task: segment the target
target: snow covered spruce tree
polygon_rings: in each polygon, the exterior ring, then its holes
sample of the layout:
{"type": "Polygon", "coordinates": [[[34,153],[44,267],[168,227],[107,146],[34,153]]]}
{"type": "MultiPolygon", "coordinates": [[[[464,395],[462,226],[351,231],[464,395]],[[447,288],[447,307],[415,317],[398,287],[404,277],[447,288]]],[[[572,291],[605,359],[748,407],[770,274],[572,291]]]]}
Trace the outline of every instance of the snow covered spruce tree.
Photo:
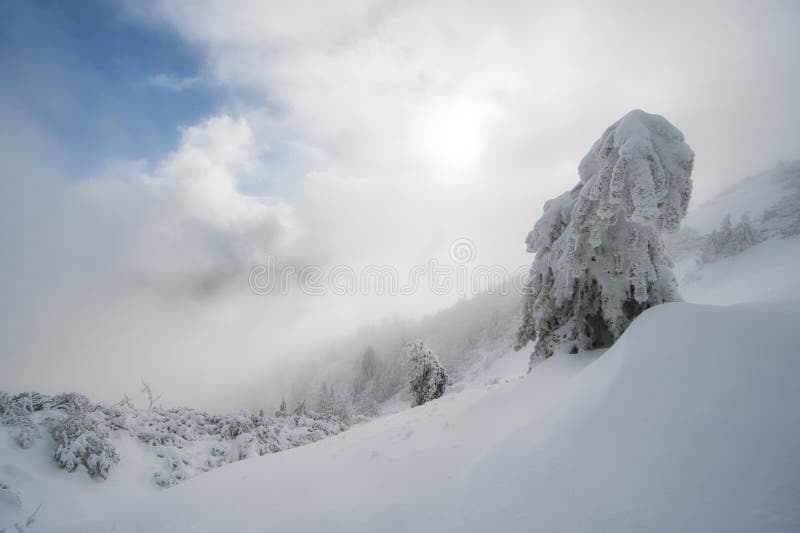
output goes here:
{"type": "Polygon", "coordinates": [[[409,358],[410,368],[409,384],[412,397],[412,407],[418,406],[443,395],[448,384],[448,377],[445,370],[432,350],[420,339],[405,345],[404,350],[409,358]]]}
{"type": "Polygon", "coordinates": [[[661,116],[634,109],[608,128],[579,164],[580,182],[571,190],[545,203],[543,215],[526,238],[527,250],[536,254],[525,289],[523,319],[515,344],[517,350],[535,339],[535,346],[531,361],[551,356],[556,350],[577,351],[609,346],[619,337],[634,318],[649,307],[679,299],[676,282],[660,236],[661,232],[675,232],[686,213],[692,188],[691,175],[694,157],[681,132],[661,116]]]}
{"type": "Polygon", "coordinates": [[[709,263],[738,254],[760,242],[759,235],[753,227],[748,214],[744,213],[736,226],[732,225],[730,213],[724,217],[719,229],[715,229],[707,237],[701,249],[701,258],[704,263],[709,263]]]}

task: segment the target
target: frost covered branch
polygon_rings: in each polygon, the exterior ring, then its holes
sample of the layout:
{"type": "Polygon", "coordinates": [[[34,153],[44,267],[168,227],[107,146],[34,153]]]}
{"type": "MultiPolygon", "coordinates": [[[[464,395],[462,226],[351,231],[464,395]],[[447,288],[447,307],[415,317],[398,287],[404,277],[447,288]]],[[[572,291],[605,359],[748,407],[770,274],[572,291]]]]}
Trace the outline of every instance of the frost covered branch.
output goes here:
{"type": "MultiPolygon", "coordinates": [[[[148,409],[153,409],[158,401],[159,401],[164,394],[160,394],[157,396],[155,396],[151,386],[142,379],[141,378],[142,387],[141,392],[145,393],[149,405],[148,409]]],[[[125,397],[127,398],[127,394],[125,397]]]]}

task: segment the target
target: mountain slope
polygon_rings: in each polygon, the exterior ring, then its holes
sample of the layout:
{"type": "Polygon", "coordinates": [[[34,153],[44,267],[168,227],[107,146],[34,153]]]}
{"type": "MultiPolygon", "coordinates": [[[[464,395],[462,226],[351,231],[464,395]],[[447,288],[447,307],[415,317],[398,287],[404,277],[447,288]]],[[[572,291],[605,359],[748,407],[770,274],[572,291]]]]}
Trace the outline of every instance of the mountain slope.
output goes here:
{"type": "Polygon", "coordinates": [[[701,233],[708,233],[717,228],[725,215],[729,213],[734,220],[738,220],[743,214],[748,213],[755,221],[759,221],[765,212],[777,204],[788,195],[796,193],[800,185],[800,161],[781,162],[773,168],[742,180],[701,205],[691,208],[681,227],[691,229],[701,233]]]}
{"type": "MultiPolygon", "coordinates": [[[[600,357],[598,353],[552,357],[523,379],[524,354],[509,355],[518,365],[517,376],[486,386],[475,382],[425,406],[394,414],[309,446],[232,465],[132,503],[126,512],[88,523],[51,525],[51,531],[255,531],[522,531],[797,531],[800,525],[800,414],[795,407],[799,398],[800,352],[794,331],[800,326],[800,291],[787,282],[776,296],[770,296],[769,284],[785,282],[775,277],[761,280],[763,290],[749,302],[727,307],[684,303],[658,306],[639,317],[616,345],[600,357]]],[[[762,244],[751,251],[763,265],[779,259],[794,262],[794,273],[800,265],[800,240],[776,240],[779,250],[762,244]]]]}

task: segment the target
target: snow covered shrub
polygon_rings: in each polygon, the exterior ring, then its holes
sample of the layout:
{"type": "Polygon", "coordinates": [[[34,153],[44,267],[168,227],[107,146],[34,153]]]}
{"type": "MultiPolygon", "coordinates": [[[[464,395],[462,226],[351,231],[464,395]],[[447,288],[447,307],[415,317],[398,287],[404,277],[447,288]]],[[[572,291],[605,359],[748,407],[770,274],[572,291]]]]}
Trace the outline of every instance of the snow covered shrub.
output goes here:
{"type": "Polygon", "coordinates": [[[435,354],[430,350],[423,341],[419,340],[407,344],[404,348],[410,363],[410,375],[409,382],[412,399],[412,407],[418,406],[443,395],[448,384],[448,377],[435,354]]]}
{"type": "Polygon", "coordinates": [[[735,255],[753,246],[762,240],[758,233],[753,227],[750,221],[749,215],[745,212],[736,226],[733,225],[729,214],[724,217],[719,229],[715,229],[707,237],[701,249],[701,258],[705,264],[727,257],[735,255]]]}
{"type": "Polygon", "coordinates": [[[536,341],[532,359],[550,357],[558,348],[573,352],[611,345],[637,315],[652,306],[679,299],[676,282],[660,236],[661,232],[675,233],[686,214],[692,186],[691,179],[694,157],[681,132],[661,116],[634,110],[608,128],[579,164],[580,182],[571,190],[545,203],[544,214],[526,238],[528,252],[536,253],[525,288],[523,320],[514,346],[519,350],[532,340],[536,341]]]}
{"type": "Polygon", "coordinates": [[[44,402],[44,406],[49,409],[59,410],[69,414],[75,414],[89,411],[95,408],[86,396],[78,393],[64,393],[49,398],[44,402]]]}
{"type": "Polygon", "coordinates": [[[159,486],[168,487],[216,467],[257,455],[276,452],[311,443],[346,430],[347,426],[337,415],[312,412],[302,403],[290,415],[284,403],[281,410],[283,416],[273,418],[244,410],[230,415],[214,415],[198,410],[186,408],[165,409],[155,406],[145,409],[135,409],[127,401],[106,407],[91,403],[85,396],[73,393],[49,397],[36,393],[13,395],[0,391],[0,423],[17,427],[16,440],[23,447],[30,447],[40,434],[40,427],[44,426],[52,435],[55,442],[53,456],[60,466],[71,472],[83,465],[90,476],[106,478],[111,468],[121,458],[109,439],[113,432],[119,432],[146,444],[158,460],[159,469],[154,472],[154,481],[159,486]]]}
{"type": "Polygon", "coordinates": [[[16,426],[17,428],[13,436],[15,442],[23,449],[30,449],[34,444],[36,439],[40,438],[41,434],[33,419],[33,414],[43,408],[42,396],[37,393],[24,393],[13,395],[3,392],[0,395],[0,423],[11,426],[16,426]]]}
{"type": "Polygon", "coordinates": [[[164,487],[173,486],[202,472],[257,455],[277,452],[310,443],[345,430],[347,426],[334,416],[309,412],[302,403],[292,416],[287,413],[283,416],[274,418],[242,410],[238,413],[226,415],[211,415],[201,411],[186,408],[165,410],[158,408],[132,411],[132,422],[128,426],[128,430],[142,441],[151,445],[162,462],[163,470],[154,473],[155,484],[164,487]]]}
{"type": "Polygon", "coordinates": [[[216,431],[223,439],[230,440],[234,439],[243,434],[247,434],[253,431],[259,420],[254,420],[255,416],[243,410],[236,414],[220,417],[216,431]]]}
{"type": "Polygon", "coordinates": [[[24,393],[13,395],[3,392],[0,395],[0,422],[6,425],[14,425],[20,419],[30,418],[33,413],[41,409],[41,405],[36,409],[32,400],[31,395],[36,393],[24,393]]]}
{"type": "Polygon", "coordinates": [[[80,412],[59,418],[49,418],[48,423],[51,434],[56,443],[54,457],[61,467],[70,472],[75,471],[80,465],[84,466],[91,477],[99,477],[106,479],[110,468],[119,461],[119,456],[115,448],[109,441],[109,431],[101,421],[95,420],[91,413],[80,412]]]}
{"type": "Polygon", "coordinates": [[[192,477],[190,469],[190,462],[184,458],[177,448],[167,447],[163,447],[157,452],[157,456],[162,459],[165,467],[165,471],[158,471],[153,474],[153,479],[158,486],[165,488],[173,486],[192,477]]]}

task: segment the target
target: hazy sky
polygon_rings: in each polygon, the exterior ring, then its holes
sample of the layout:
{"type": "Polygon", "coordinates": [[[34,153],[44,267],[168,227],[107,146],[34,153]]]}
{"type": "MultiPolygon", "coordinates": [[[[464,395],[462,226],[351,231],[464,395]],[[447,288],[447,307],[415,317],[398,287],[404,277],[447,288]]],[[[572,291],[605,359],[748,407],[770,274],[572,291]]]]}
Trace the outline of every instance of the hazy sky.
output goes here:
{"type": "Polygon", "coordinates": [[[696,154],[694,205],[741,178],[800,155],[798,2],[419,2],[415,1],[309,2],[222,1],[40,2],[0,2],[0,222],[0,389],[78,390],[108,401],[135,392],[141,376],[165,392],[165,402],[229,407],[254,400],[235,391],[277,385],[276,362],[303,347],[330,340],[364,323],[431,312],[450,304],[457,295],[436,296],[427,291],[397,297],[257,296],[248,289],[248,274],[271,253],[281,266],[394,265],[402,271],[433,258],[447,259],[450,242],[468,237],[477,249],[476,262],[516,267],[529,261],[522,242],[546,200],[575,185],[577,163],[606,127],[634,107],[664,115],[683,132],[696,154]]]}

